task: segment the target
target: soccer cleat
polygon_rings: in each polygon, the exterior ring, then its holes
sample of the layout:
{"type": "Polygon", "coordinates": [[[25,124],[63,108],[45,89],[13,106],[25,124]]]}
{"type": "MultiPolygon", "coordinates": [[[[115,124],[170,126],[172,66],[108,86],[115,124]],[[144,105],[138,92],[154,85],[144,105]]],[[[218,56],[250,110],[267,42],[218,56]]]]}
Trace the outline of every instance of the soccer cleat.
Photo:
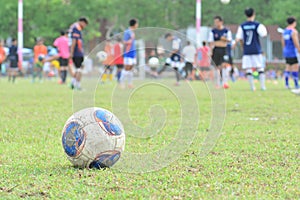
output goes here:
{"type": "Polygon", "coordinates": [[[291,92],[297,95],[300,95],[300,89],[292,89],[291,92]]]}

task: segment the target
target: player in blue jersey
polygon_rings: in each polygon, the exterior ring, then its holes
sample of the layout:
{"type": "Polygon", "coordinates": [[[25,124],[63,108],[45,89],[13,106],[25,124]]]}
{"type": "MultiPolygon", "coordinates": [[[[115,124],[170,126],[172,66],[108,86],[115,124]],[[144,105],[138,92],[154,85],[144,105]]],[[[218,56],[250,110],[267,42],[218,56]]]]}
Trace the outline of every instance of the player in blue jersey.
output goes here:
{"type": "Polygon", "coordinates": [[[124,82],[127,78],[129,88],[133,88],[133,82],[132,84],[133,78],[133,68],[136,63],[136,51],[135,36],[134,29],[135,31],[138,27],[138,20],[136,19],[131,19],[129,22],[129,27],[124,33],[124,37],[123,39],[125,47],[124,53],[123,58],[124,56],[124,70],[122,71],[121,78],[121,87],[126,87],[124,86],[124,82]]]}
{"type": "Polygon", "coordinates": [[[289,78],[291,74],[292,76],[295,84],[295,88],[298,89],[299,88],[298,79],[299,74],[298,69],[299,71],[299,66],[297,56],[298,52],[300,52],[300,48],[299,44],[298,35],[296,28],[297,23],[295,18],[290,16],[287,20],[288,25],[284,31],[283,34],[282,39],[283,55],[286,60],[286,69],[284,73],[285,81],[285,85],[289,90],[289,78]]]}
{"type": "Polygon", "coordinates": [[[236,43],[240,42],[242,44],[243,50],[242,68],[246,71],[247,77],[252,91],[255,91],[254,80],[252,72],[254,67],[258,71],[259,75],[261,90],[266,90],[265,83],[264,65],[263,60],[262,49],[260,44],[259,37],[263,37],[267,36],[267,30],[265,26],[259,22],[255,21],[255,12],[253,8],[246,8],[245,13],[247,20],[239,26],[236,37],[236,43]]]}
{"type": "Polygon", "coordinates": [[[81,80],[81,70],[83,69],[84,53],[82,31],[88,24],[88,19],[84,17],[80,17],[82,18],[79,18],[78,22],[72,25],[71,29],[71,33],[72,43],[70,50],[70,58],[73,62],[76,70],[75,69],[75,74],[71,84],[71,88],[74,89],[74,88],[80,90],[81,88],[80,82],[81,80]]]}
{"type": "Polygon", "coordinates": [[[214,19],[215,28],[213,28],[209,35],[208,41],[210,45],[211,49],[213,49],[212,54],[212,59],[214,63],[217,67],[220,73],[217,74],[217,87],[220,87],[221,81],[224,88],[228,88],[228,70],[227,72],[225,63],[229,61],[226,61],[227,53],[226,49],[228,42],[231,42],[232,38],[232,34],[230,30],[224,27],[222,17],[218,16],[217,15],[214,19]],[[221,80],[222,77],[222,82],[221,80]]]}

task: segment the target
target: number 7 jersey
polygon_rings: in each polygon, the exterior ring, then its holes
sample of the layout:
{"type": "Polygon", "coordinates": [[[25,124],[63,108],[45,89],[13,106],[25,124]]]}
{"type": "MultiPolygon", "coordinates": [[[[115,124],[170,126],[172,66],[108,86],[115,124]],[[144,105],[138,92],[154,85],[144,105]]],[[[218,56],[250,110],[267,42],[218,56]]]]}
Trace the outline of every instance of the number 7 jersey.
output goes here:
{"type": "Polygon", "coordinates": [[[240,40],[243,40],[243,43],[244,55],[254,55],[261,54],[262,52],[262,50],[260,42],[259,37],[263,37],[267,36],[267,31],[266,27],[258,22],[254,21],[247,21],[240,25],[237,32],[236,38],[240,40]]]}

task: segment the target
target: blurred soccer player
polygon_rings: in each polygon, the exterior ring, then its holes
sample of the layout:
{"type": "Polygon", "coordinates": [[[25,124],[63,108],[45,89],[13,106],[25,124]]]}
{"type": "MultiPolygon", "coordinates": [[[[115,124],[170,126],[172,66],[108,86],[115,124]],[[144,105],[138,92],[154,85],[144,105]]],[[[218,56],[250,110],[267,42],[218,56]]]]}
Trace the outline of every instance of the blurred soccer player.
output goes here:
{"type": "Polygon", "coordinates": [[[109,80],[112,81],[113,77],[112,71],[113,73],[114,57],[114,47],[110,39],[107,39],[106,42],[104,49],[104,50],[107,54],[107,58],[103,61],[104,66],[105,64],[105,69],[102,76],[102,82],[106,82],[108,76],[109,78],[109,80]]]}
{"type": "Polygon", "coordinates": [[[124,66],[123,59],[123,46],[121,38],[117,38],[117,41],[114,46],[114,64],[116,65],[117,69],[117,80],[119,84],[120,82],[121,74],[124,66]]]}
{"type": "Polygon", "coordinates": [[[290,89],[289,82],[289,78],[291,74],[292,76],[294,81],[295,87],[297,90],[299,87],[298,81],[299,71],[299,66],[297,57],[297,53],[300,52],[300,49],[298,36],[298,32],[296,28],[297,23],[295,18],[293,17],[289,17],[288,19],[287,17],[287,22],[288,26],[286,28],[283,33],[282,42],[283,51],[283,55],[286,60],[286,68],[284,74],[285,80],[285,84],[286,88],[290,89]]]}
{"type": "Polygon", "coordinates": [[[253,92],[255,90],[253,74],[252,68],[256,68],[259,74],[259,78],[260,82],[261,90],[266,90],[265,83],[264,65],[263,62],[262,49],[260,44],[259,37],[263,37],[267,36],[267,30],[265,26],[259,22],[255,21],[255,12],[253,8],[246,8],[245,13],[247,20],[239,26],[236,37],[236,42],[241,42],[243,47],[243,51],[242,68],[246,70],[247,77],[250,84],[250,87],[253,92]]]}
{"type": "Polygon", "coordinates": [[[187,43],[187,46],[184,47],[182,51],[182,55],[184,56],[185,64],[185,68],[184,66],[185,72],[185,78],[188,80],[192,80],[195,78],[192,75],[193,69],[194,71],[194,67],[196,64],[196,52],[197,54],[196,47],[195,49],[194,44],[193,46],[189,40],[187,43]]]}
{"type": "Polygon", "coordinates": [[[73,24],[71,33],[72,43],[70,51],[70,58],[73,62],[75,66],[75,72],[74,77],[71,84],[71,88],[74,89],[74,88],[80,90],[81,88],[81,83],[80,85],[81,77],[81,70],[83,69],[84,53],[82,30],[88,25],[88,21],[86,17],[83,17],[79,18],[78,22],[73,24]]]}
{"type": "Polygon", "coordinates": [[[165,35],[165,39],[172,42],[171,46],[172,48],[172,49],[170,53],[170,58],[168,59],[167,60],[164,66],[158,73],[159,74],[161,74],[166,68],[169,65],[174,69],[176,77],[176,81],[175,85],[179,86],[180,77],[179,68],[181,64],[181,57],[180,53],[181,45],[181,39],[177,37],[170,33],[168,33],[165,35]]]}
{"type": "Polygon", "coordinates": [[[12,39],[12,45],[9,49],[9,54],[8,59],[9,57],[10,66],[8,72],[8,80],[13,82],[14,84],[17,75],[18,73],[18,64],[19,60],[18,53],[17,41],[14,37],[14,39],[12,39]]]}
{"type": "Polygon", "coordinates": [[[123,83],[127,78],[128,83],[128,87],[131,88],[133,87],[133,68],[136,63],[136,53],[135,36],[134,29],[135,31],[138,27],[138,20],[136,19],[131,19],[129,22],[129,27],[124,33],[124,39],[123,37],[125,47],[124,58],[124,69],[122,72],[121,79],[122,83],[121,87],[124,87],[123,83]]]}
{"type": "Polygon", "coordinates": [[[62,83],[64,83],[66,82],[68,66],[70,54],[69,46],[68,41],[68,33],[64,31],[61,31],[61,36],[56,39],[55,40],[53,44],[58,50],[59,54],[60,73],[60,75],[62,83]]]}
{"type": "Polygon", "coordinates": [[[214,17],[214,22],[215,28],[213,28],[209,35],[209,37],[208,41],[212,50],[212,59],[217,68],[219,72],[217,75],[217,87],[220,87],[221,82],[224,88],[228,88],[228,72],[226,68],[225,62],[226,62],[224,59],[227,54],[226,49],[228,42],[231,42],[232,38],[232,34],[230,30],[224,27],[223,21],[222,17],[218,16],[214,17]]]}
{"type": "Polygon", "coordinates": [[[3,41],[0,41],[0,76],[1,78],[2,70],[2,65],[6,59],[6,53],[3,47],[3,41]]]}
{"type": "Polygon", "coordinates": [[[45,57],[48,53],[47,47],[44,45],[44,41],[43,38],[37,38],[37,41],[35,46],[34,47],[34,62],[38,62],[39,55],[40,56],[41,56],[45,57]]]}
{"type": "Polygon", "coordinates": [[[197,66],[199,67],[200,73],[200,78],[204,80],[207,80],[208,78],[207,72],[209,72],[209,77],[212,81],[213,77],[213,72],[214,71],[210,70],[211,63],[210,65],[210,56],[209,58],[210,52],[210,48],[206,45],[206,41],[203,41],[202,43],[202,47],[200,47],[197,51],[197,66]]]}

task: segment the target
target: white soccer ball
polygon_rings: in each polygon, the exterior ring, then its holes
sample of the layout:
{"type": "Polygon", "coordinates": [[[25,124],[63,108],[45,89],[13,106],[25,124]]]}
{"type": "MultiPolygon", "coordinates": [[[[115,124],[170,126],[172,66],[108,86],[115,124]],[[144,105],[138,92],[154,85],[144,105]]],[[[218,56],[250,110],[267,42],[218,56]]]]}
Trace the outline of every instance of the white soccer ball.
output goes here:
{"type": "Polygon", "coordinates": [[[94,107],[81,110],[73,114],[66,122],[62,132],[62,143],[65,153],[70,161],[75,167],[84,168],[95,168],[99,169],[113,166],[118,161],[125,146],[125,134],[122,123],[119,120],[114,114],[107,110],[101,108],[94,107]]]}
{"type": "Polygon", "coordinates": [[[221,2],[221,3],[225,4],[229,4],[230,2],[230,0],[220,0],[221,2]]]}
{"type": "Polygon", "coordinates": [[[107,58],[107,53],[104,51],[99,51],[96,55],[96,56],[100,62],[102,62],[106,60],[107,58]]]}
{"type": "Polygon", "coordinates": [[[151,57],[148,62],[149,66],[154,68],[159,66],[159,59],[156,57],[151,57]]]}

